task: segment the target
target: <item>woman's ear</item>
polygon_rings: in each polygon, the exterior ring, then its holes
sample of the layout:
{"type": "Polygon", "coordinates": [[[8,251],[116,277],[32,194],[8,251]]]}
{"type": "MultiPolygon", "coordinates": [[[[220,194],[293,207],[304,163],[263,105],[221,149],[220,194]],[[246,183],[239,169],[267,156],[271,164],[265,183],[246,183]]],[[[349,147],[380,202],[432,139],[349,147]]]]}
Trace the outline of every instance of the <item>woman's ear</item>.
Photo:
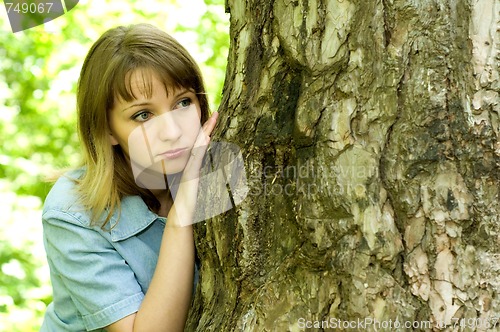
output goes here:
{"type": "Polygon", "coordinates": [[[111,144],[112,145],[114,146],[119,144],[119,143],[114,136],[110,133],[107,135],[109,135],[109,139],[111,144]]]}

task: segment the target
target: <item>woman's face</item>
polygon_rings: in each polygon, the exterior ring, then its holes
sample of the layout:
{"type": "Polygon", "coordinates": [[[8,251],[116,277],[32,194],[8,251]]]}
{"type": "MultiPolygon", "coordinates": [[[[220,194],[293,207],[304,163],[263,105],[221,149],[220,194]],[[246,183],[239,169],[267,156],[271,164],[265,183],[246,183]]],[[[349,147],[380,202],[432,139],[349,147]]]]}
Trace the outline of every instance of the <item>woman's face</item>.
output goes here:
{"type": "Polygon", "coordinates": [[[137,99],[128,102],[119,98],[115,99],[114,107],[110,111],[109,115],[110,127],[110,138],[111,144],[120,146],[131,162],[135,179],[142,172],[165,175],[182,172],[190,156],[191,150],[201,127],[200,120],[201,114],[199,100],[194,92],[186,89],[179,89],[166,91],[164,84],[152,73],[152,95],[148,99],[143,76],[148,77],[148,72],[144,73],[139,69],[131,73],[131,87],[133,94],[137,99]]]}

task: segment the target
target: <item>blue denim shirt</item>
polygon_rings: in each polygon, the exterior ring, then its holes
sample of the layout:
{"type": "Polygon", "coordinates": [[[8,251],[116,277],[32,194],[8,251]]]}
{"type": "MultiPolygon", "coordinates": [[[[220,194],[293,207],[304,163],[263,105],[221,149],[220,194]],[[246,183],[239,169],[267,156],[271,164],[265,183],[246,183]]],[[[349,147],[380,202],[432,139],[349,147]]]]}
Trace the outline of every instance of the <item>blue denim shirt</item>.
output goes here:
{"type": "MultiPolygon", "coordinates": [[[[49,265],[53,292],[53,301],[47,309],[41,331],[100,331],[106,326],[133,313],[137,312],[150,284],[156,265],[166,219],[150,211],[142,199],[138,196],[125,197],[121,203],[121,211],[116,211],[105,229],[90,224],[90,214],[80,206],[74,181],[63,176],[55,184],[47,196],[42,215],[44,232],[43,237],[49,265]]],[[[67,176],[77,178],[81,175],[81,171],[75,171],[67,176]]]]}

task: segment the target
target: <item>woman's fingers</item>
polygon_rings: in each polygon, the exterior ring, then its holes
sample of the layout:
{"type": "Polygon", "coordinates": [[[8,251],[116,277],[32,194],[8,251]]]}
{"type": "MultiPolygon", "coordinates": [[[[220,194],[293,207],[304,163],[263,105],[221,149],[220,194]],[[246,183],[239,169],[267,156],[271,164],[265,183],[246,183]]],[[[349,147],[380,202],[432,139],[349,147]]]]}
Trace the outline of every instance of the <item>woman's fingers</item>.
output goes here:
{"type": "Polygon", "coordinates": [[[207,145],[210,140],[210,136],[212,132],[215,127],[218,116],[218,112],[214,112],[211,117],[207,120],[200,130],[194,145],[193,148],[198,150],[201,146],[202,149],[207,145]]]}
{"type": "Polygon", "coordinates": [[[184,172],[184,179],[191,179],[198,176],[202,161],[208,145],[210,141],[210,135],[215,127],[217,120],[218,116],[218,112],[214,112],[211,116],[200,129],[191,151],[191,155],[186,165],[184,172]]]}
{"type": "Polygon", "coordinates": [[[206,135],[209,136],[210,136],[212,132],[215,127],[218,116],[219,115],[217,111],[212,114],[212,115],[206,122],[203,126],[202,128],[206,135]]]}

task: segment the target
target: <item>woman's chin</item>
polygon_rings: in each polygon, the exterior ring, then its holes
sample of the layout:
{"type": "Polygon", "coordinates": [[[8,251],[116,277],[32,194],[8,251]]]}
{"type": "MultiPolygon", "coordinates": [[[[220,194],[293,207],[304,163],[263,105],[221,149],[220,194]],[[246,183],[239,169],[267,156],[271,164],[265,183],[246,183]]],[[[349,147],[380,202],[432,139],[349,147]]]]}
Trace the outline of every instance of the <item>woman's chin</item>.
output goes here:
{"type": "Polygon", "coordinates": [[[172,160],[161,160],[160,162],[156,163],[154,167],[155,171],[159,172],[164,175],[175,175],[183,172],[185,167],[188,161],[184,158],[178,158],[180,159],[172,160]]]}
{"type": "Polygon", "coordinates": [[[167,189],[167,185],[166,181],[171,182],[175,178],[181,175],[187,162],[182,160],[168,161],[162,160],[154,164],[147,166],[133,163],[134,174],[134,178],[137,185],[143,188],[156,190],[161,189],[167,189]]]}

